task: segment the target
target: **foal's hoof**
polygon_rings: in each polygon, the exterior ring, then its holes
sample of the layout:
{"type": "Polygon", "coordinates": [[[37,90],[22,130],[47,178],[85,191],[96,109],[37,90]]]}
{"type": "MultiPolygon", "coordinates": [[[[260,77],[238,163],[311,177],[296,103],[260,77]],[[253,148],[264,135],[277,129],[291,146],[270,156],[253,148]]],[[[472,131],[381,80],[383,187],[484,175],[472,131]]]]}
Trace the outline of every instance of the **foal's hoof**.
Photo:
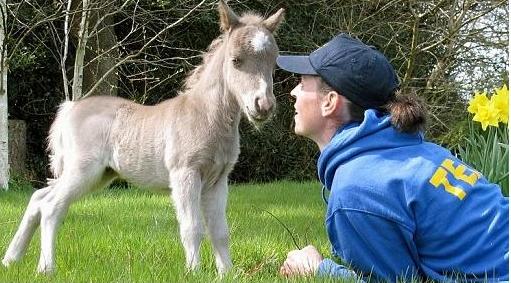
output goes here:
{"type": "Polygon", "coordinates": [[[232,265],[228,266],[220,267],[217,267],[217,273],[220,278],[222,278],[228,274],[226,273],[229,273],[232,267],[232,265]]]}
{"type": "Polygon", "coordinates": [[[2,265],[5,267],[9,267],[11,263],[11,262],[5,259],[2,260],[2,265]]]}
{"type": "Polygon", "coordinates": [[[54,267],[44,265],[46,266],[38,266],[37,271],[39,274],[44,275],[49,275],[54,273],[54,267]]]}
{"type": "Polygon", "coordinates": [[[9,258],[8,257],[4,257],[2,261],[2,265],[6,267],[7,268],[13,263],[17,260],[9,258]]]}

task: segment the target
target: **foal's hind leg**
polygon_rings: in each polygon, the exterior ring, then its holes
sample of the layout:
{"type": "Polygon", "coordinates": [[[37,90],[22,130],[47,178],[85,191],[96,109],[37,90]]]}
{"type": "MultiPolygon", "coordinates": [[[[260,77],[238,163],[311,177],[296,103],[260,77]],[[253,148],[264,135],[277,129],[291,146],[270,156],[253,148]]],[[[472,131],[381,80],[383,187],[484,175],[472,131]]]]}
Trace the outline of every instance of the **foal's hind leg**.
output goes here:
{"type": "Polygon", "coordinates": [[[172,192],[172,196],[180,229],[181,240],[184,247],[186,258],[186,265],[189,270],[193,270],[198,268],[200,262],[198,253],[201,241],[203,237],[203,225],[200,212],[200,201],[201,181],[200,174],[196,171],[192,169],[182,169],[170,173],[170,180],[172,192]]]}
{"type": "Polygon", "coordinates": [[[41,212],[41,252],[38,267],[38,272],[47,273],[54,271],[55,267],[54,263],[55,259],[55,243],[57,231],[71,204],[85,194],[90,191],[104,186],[113,180],[113,176],[105,173],[105,167],[95,164],[91,164],[87,166],[80,166],[73,170],[64,171],[64,175],[57,180],[53,189],[48,197],[44,199],[41,212]]]}
{"type": "Polygon", "coordinates": [[[22,258],[31,239],[40,222],[41,210],[41,203],[43,198],[46,197],[52,188],[51,186],[38,190],[33,193],[18,229],[10,244],[2,261],[3,266],[9,266],[13,262],[19,261],[22,258]]]}
{"type": "Polygon", "coordinates": [[[228,247],[229,237],[228,226],[226,216],[226,209],[228,192],[227,175],[220,178],[215,185],[209,188],[205,188],[202,194],[202,210],[210,238],[213,245],[217,270],[221,274],[226,273],[232,266],[231,259],[229,253],[229,245],[228,247]]]}

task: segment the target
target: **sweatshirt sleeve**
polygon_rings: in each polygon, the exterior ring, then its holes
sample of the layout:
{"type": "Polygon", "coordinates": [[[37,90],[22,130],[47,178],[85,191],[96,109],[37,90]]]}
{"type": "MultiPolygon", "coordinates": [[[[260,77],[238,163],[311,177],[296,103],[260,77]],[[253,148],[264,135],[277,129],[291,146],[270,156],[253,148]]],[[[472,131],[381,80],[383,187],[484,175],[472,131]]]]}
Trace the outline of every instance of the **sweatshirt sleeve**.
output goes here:
{"type": "MultiPolygon", "coordinates": [[[[316,273],[317,277],[331,277],[346,278],[350,277],[354,278],[358,277],[354,271],[348,269],[342,265],[337,264],[333,260],[329,259],[324,259],[320,264],[316,273]]],[[[363,281],[357,281],[360,282],[365,282],[363,281]]]]}
{"type": "MultiPolygon", "coordinates": [[[[348,262],[365,276],[370,276],[386,280],[394,280],[397,278],[406,278],[413,277],[417,271],[414,258],[418,258],[415,246],[413,242],[413,233],[403,225],[377,215],[357,210],[337,210],[327,221],[328,236],[332,244],[334,253],[345,261],[348,262]]],[[[321,271],[330,269],[334,272],[347,268],[340,266],[336,266],[331,263],[326,262],[322,262],[320,266],[321,271]]],[[[338,271],[339,274],[344,271],[338,271]]]]}

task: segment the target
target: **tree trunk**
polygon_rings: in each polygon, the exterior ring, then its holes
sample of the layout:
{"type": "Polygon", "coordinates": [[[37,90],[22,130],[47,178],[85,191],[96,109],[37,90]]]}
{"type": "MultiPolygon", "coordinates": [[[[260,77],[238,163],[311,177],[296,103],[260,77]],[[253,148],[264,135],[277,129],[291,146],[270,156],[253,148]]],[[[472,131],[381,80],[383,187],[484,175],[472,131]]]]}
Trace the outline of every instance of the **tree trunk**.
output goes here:
{"type": "Polygon", "coordinates": [[[84,59],[86,51],[87,42],[89,37],[89,6],[89,0],[82,0],[82,11],[80,15],[80,21],[78,35],[78,42],[75,55],[74,70],[72,89],[72,100],[75,101],[82,97],[83,89],[83,81],[84,59]]]}
{"type": "MultiPolygon", "coordinates": [[[[70,33],[70,37],[74,45],[78,47],[75,59],[80,59],[78,66],[75,63],[75,73],[80,66],[83,66],[82,77],[79,78],[81,90],[78,96],[75,95],[73,100],[78,99],[88,92],[109,70],[115,66],[119,58],[118,44],[114,29],[114,20],[112,16],[105,16],[109,13],[108,9],[99,9],[95,8],[101,3],[97,0],[73,0],[71,7],[71,12],[77,15],[72,19],[70,33]],[[89,11],[86,15],[87,26],[82,26],[80,21],[83,17],[83,12],[75,13],[84,7],[88,7],[89,11]],[[79,45],[83,43],[84,29],[86,29],[87,36],[86,41],[86,46],[79,45]],[[79,52],[79,47],[83,47],[83,53],[79,52]]],[[[118,75],[116,70],[107,75],[92,93],[92,95],[111,95],[116,96],[118,92],[118,75]]]]}
{"type": "MultiPolygon", "coordinates": [[[[105,73],[115,66],[119,56],[119,52],[116,46],[117,45],[117,41],[114,29],[113,18],[111,17],[107,17],[103,19],[102,23],[99,27],[100,31],[89,38],[89,43],[85,55],[85,62],[90,62],[84,67],[83,86],[83,94],[86,94],[105,73]],[[95,61],[91,60],[98,57],[95,61]]],[[[113,71],[103,80],[98,87],[91,95],[110,95],[117,96],[118,82],[118,76],[116,71],[113,71]]],[[[90,14],[92,25],[100,18],[103,17],[106,12],[101,10],[90,14]]]]}
{"type": "Polygon", "coordinates": [[[8,119],[7,96],[7,68],[6,55],[5,28],[4,24],[6,21],[6,0],[0,0],[0,77],[1,75],[0,82],[0,188],[8,189],[9,172],[8,151],[8,124],[7,117],[8,119]]]}
{"type": "Polygon", "coordinates": [[[8,121],[8,125],[9,161],[10,172],[19,175],[24,176],[26,172],[25,161],[26,163],[26,123],[22,120],[12,120],[12,119],[8,121]]]}

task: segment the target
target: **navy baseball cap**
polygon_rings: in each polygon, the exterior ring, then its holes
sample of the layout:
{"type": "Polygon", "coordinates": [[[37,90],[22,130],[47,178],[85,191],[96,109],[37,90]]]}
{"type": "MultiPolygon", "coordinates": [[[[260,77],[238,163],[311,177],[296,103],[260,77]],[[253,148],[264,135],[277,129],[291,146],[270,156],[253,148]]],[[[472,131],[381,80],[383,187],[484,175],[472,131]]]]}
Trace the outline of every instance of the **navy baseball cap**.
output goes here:
{"type": "Polygon", "coordinates": [[[341,33],[324,45],[314,51],[310,55],[302,56],[280,55],[277,59],[277,64],[280,68],[290,72],[305,75],[318,75],[331,87],[354,103],[366,109],[371,108],[379,108],[386,104],[392,97],[395,91],[399,86],[399,80],[393,67],[384,55],[371,46],[365,44],[358,40],[353,38],[346,34],[341,33]]]}

